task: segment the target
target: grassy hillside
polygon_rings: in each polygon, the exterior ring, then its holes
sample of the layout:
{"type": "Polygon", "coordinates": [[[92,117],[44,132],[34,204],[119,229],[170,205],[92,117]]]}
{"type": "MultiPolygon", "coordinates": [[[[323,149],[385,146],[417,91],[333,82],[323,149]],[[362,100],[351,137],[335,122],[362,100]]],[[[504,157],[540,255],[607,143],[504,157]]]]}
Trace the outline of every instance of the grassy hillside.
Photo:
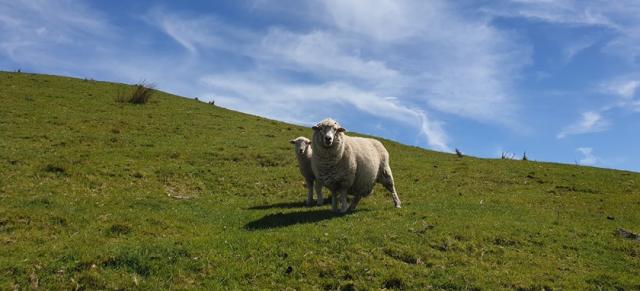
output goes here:
{"type": "Polygon", "coordinates": [[[116,103],[116,95],[132,86],[60,77],[2,72],[0,78],[0,289],[25,288],[60,289],[150,288],[299,289],[504,289],[640,289],[640,243],[613,234],[620,227],[640,233],[640,173],[533,162],[463,158],[383,141],[389,152],[403,209],[394,209],[390,196],[378,185],[373,195],[362,200],[356,213],[335,216],[329,206],[304,208],[306,194],[289,139],[310,134],[312,130],[252,116],[157,91],[147,105],[116,103]]]}

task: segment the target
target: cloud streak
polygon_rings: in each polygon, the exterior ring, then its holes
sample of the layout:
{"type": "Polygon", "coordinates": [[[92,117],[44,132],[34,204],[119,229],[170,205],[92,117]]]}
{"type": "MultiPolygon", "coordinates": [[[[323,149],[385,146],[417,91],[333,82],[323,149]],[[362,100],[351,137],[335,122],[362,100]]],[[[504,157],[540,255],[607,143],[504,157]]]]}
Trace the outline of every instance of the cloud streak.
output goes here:
{"type": "Polygon", "coordinates": [[[198,55],[200,52],[213,49],[241,54],[246,52],[248,48],[242,47],[253,40],[257,37],[254,32],[228,25],[214,16],[206,15],[206,16],[190,13],[170,11],[160,6],[152,7],[142,18],[148,24],[155,27],[168,36],[191,54],[198,55]]]}
{"type": "Polygon", "coordinates": [[[558,140],[564,138],[570,135],[586,134],[587,133],[601,132],[607,130],[610,126],[610,122],[604,119],[602,115],[598,112],[592,111],[589,111],[582,113],[580,120],[564,128],[557,136],[558,140]]]}
{"type": "Polygon", "coordinates": [[[640,80],[632,79],[621,79],[617,80],[611,81],[605,83],[600,86],[603,93],[616,95],[625,99],[629,99],[633,98],[640,87],[640,80]]]}

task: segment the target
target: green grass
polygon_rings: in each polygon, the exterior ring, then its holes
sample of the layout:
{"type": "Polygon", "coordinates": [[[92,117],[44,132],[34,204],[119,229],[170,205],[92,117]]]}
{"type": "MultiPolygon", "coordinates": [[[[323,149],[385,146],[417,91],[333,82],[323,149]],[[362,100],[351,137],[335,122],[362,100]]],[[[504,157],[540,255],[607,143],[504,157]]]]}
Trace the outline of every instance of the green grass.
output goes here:
{"type": "Polygon", "coordinates": [[[640,233],[640,174],[628,172],[539,162],[458,157],[382,140],[391,155],[391,163],[403,209],[394,209],[390,196],[378,185],[372,195],[362,200],[356,212],[346,215],[333,215],[329,206],[304,208],[306,193],[289,139],[312,133],[309,129],[244,114],[157,91],[144,106],[116,102],[118,92],[130,90],[132,86],[52,76],[1,72],[0,81],[0,289],[22,288],[63,289],[151,289],[184,288],[225,289],[369,289],[390,288],[423,289],[640,289],[640,243],[618,237],[613,233],[620,227],[640,233]]]}

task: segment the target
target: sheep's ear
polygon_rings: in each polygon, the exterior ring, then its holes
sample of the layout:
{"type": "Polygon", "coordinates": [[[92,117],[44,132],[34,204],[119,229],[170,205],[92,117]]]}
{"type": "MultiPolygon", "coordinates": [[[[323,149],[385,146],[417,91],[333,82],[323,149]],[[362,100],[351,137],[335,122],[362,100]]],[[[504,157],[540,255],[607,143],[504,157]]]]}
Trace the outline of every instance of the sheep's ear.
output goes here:
{"type": "Polygon", "coordinates": [[[293,139],[289,141],[291,144],[295,144],[297,142],[293,139]]]}
{"type": "Polygon", "coordinates": [[[321,128],[319,126],[315,125],[311,128],[314,130],[318,130],[321,128]]]}
{"type": "Polygon", "coordinates": [[[346,129],[342,127],[341,127],[337,129],[337,132],[346,132],[346,129]]]}

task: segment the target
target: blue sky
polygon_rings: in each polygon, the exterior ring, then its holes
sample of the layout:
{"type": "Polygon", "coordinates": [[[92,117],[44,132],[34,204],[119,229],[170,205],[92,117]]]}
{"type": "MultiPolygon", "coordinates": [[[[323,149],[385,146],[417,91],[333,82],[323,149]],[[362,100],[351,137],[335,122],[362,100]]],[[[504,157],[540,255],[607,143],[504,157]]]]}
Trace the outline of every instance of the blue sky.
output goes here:
{"type": "Polygon", "coordinates": [[[284,1],[76,1],[0,0],[0,68],[131,83],[145,80],[166,91],[207,101],[214,100],[220,106],[297,124],[310,125],[330,115],[349,130],[371,134],[430,149],[451,152],[455,147],[470,155],[496,158],[504,151],[520,157],[525,150],[530,159],[640,171],[640,0],[603,1],[551,0],[471,1],[334,0],[284,1]]]}

